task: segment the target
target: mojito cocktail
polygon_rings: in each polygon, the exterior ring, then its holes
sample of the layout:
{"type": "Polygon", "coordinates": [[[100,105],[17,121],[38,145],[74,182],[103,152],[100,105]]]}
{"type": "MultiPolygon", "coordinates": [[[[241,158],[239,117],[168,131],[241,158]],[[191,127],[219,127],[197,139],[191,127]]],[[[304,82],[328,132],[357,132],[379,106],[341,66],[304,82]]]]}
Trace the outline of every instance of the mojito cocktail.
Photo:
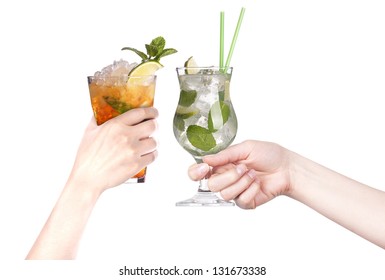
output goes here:
{"type": "MultiPolygon", "coordinates": [[[[232,68],[205,67],[201,68],[184,68],[177,68],[180,90],[180,96],[173,122],[173,129],[175,137],[181,146],[191,154],[198,163],[201,162],[202,156],[219,152],[229,146],[233,141],[236,135],[237,129],[237,118],[230,99],[230,84],[232,68]]],[[[193,198],[183,201],[177,203],[177,206],[212,206],[233,205],[233,203],[225,201],[220,198],[215,194],[210,192],[207,186],[207,179],[201,180],[198,192],[193,198]]]]}

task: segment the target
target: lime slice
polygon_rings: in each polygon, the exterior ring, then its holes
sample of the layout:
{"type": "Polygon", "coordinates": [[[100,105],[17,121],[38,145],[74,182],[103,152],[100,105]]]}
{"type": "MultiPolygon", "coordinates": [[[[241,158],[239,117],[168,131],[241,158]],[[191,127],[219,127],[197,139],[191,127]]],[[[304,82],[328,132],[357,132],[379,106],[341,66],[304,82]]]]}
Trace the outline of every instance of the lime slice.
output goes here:
{"type": "Polygon", "coordinates": [[[191,108],[178,105],[176,112],[177,116],[183,119],[185,119],[189,118],[193,116],[199,112],[198,109],[193,109],[191,108]]]}
{"type": "MultiPolygon", "coordinates": [[[[156,61],[147,61],[140,64],[130,71],[129,76],[131,77],[146,76],[154,75],[156,71],[162,68],[164,66],[163,65],[156,61]]],[[[148,78],[144,77],[143,78],[143,80],[146,80],[148,78]]],[[[130,82],[130,78],[129,78],[127,82],[128,83],[130,82]]],[[[135,81],[138,81],[138,78],[135,78],[135,81]]]]}
{"type": "Polygon", "coordinates": [[[184,64],[184,66],[186,69],[186,74],[197,74],[199,71],[198,66],[196,62],[193,57],[192,55],[184,64]]]}

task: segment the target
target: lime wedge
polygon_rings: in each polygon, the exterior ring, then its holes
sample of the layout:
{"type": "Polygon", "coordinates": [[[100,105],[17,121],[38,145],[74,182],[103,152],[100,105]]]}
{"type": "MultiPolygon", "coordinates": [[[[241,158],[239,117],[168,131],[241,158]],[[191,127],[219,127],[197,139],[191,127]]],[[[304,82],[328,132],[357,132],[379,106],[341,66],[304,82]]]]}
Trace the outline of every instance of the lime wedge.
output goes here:
{"type": "Polygon", "coordinates": [[[184,64],[184,66],[186,69],[186,74],[197,74],[199,71],[198,66],[196,62],[193,57],[192,55],[184,64]]]}
{"type": "Polygon", "coordinates": [[[189,118],[193,116],[199,112],[198,109],[194,109],[187,107],[185,107],[178,105],[176,112],[177,116],[183,119],[185,119],[189,118]]]}
{"type": "MultiPolygon", "coordinates": [[[[130,77],[146,76],[154,75],[156,71],[162,68],[164,66],[163,65],[156,61],[147,61],[140,64],[133,69],[131,71],[129,74],[130,77]]],[[[127,83],[130,82],[130,78],[129,78],[127,82],[127,83]]],[[[147,77],[143,77],[143,80],[147,79],[145,78],[147,77]]],[[[135,78],[136,81],[139,81],[137,80],[139,79],[135,78]]]]}

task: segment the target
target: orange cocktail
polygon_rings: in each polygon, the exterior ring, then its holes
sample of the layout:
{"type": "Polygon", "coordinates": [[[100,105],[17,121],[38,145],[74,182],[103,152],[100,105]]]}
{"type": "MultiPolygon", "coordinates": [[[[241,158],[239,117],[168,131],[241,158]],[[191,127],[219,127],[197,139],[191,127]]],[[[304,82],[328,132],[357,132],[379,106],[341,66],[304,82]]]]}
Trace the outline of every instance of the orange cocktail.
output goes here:
{"type": "MultiPolygon", "coordinates": [[[[114,76],[104,76],[100,77],[96,76],[88,77],[88,82],[91,101],[93,111],[98,125],[100,125],[112,118],[117,116],[131,109],[141,107],[148,107],[153,106],[156,80],[156,75],[142,76],[130,76],[126,75],[114,76]]],[[[144,182],[145,180],[146,168],[144,168],[130,180],[127,182],[144,182]]]]}

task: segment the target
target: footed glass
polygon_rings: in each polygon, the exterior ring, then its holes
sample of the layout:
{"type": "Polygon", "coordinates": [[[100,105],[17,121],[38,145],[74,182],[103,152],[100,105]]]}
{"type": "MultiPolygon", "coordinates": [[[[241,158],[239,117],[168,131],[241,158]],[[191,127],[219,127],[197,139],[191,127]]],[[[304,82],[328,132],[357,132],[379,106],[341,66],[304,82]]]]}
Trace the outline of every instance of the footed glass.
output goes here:
{"type": "MultiPolygon", "coordinates": [[[[176,68],[180,87],[180,95],[173,121],[173,129],[175,137],[181,146],[192,155],[197,163],[201,163],[203,156],[216,153],[228,147],[233,141],[236,135],[237,129],[237,120],[235,112],[230,99],[230,82],[233,68],[205,67],[176,68]]],[[[207,177],[200,181],[197,193],[193,197],[176,203],[176,206],[234,206],[233,202],[224,200],[215,193],[211,192],[207,185],[207,177]]]]}

